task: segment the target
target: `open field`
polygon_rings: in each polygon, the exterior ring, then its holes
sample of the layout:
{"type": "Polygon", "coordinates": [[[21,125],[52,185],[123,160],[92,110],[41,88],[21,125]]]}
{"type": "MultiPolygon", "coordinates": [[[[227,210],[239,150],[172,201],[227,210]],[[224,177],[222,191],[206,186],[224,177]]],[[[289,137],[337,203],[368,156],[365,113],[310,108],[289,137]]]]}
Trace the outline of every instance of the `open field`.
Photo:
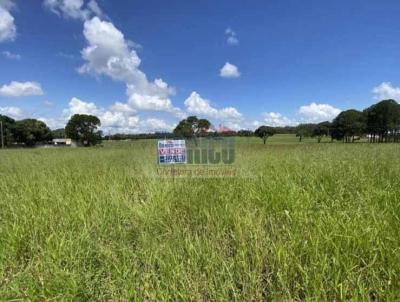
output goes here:
{"type": "Polygon", "coordinates": [[[218,301],[308,300],[322,301],[355,300],[400,300],[400,144],[297,143],[293,136],[275,136],[264,146],[259,138],[239,138],[237,144],[238,169],[245,171],[246,177],[224,178],[157,178],[150,173],[155,169],[156,141],[108,142],[101,148],[0,150],[0,300],[53,300],[218,301]]]}

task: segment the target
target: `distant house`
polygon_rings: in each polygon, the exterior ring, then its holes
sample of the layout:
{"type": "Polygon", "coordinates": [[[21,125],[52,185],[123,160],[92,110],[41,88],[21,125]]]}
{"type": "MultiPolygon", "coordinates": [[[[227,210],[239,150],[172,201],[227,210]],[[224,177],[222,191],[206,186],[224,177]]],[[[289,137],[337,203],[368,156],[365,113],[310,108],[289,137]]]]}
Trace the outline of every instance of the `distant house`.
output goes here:
{"type": "Polygon", "coordinates": [[[225,134],[229,134],[234,132],[233,130],[223,126],[223,125],[220,124],[218,128],[217,128],[213,126],[210,127],[207,131],[207,133],[212,133],[225,134]]]}
{"type": "Polygon", "coordinates": [[[223,134],[227,133],[231,133],[234,131],[226,127],[222,126],[224,125],[219,125],[221,126],[217,129],[217,133],[223,134]]]}
{"type": "Polygon", "coordinates": [[[57,139],[53,139],[52,141],[55,146],[66,146],[75,147],[78,145],[72,139],[68,138],[55,138],[57,139]]]}

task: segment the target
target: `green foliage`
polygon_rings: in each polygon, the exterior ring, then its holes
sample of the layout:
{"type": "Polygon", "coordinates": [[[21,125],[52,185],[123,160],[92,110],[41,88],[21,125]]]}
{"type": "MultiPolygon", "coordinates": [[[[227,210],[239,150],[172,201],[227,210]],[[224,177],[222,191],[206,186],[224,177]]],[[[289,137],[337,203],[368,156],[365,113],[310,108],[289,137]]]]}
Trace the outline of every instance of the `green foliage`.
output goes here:
{"type": "Polygon", "coordinates": [[[104,148],[9,150],[0,150],[0,193],[0,301],[304,301],[397,301],[400,295],[399,210],[400,182],[400,144],[317,144],[314,138],[310,144],[298,144],[294,135],[284,136],[274,135],[267,146],[260,144],[258,138],[237,138],[237,168],[251,172],[251,177],[166,179],[154,176],[156,147],[155,140],[127,142],[108,142],[104,148]]]}
{"type": "Polygon", "coordinates": [[[199,133],[203,133],[208,132],[206,131],[210,128],[211,124],[207,119],[199,119],[197,123],[197,130],[199,133]]]}
{"type": "Polygon", "coordinates": [[[96,129],[101,125],[100,121],[98,117],[92,115],[80,114],[74,114],[70,119],[66,126],[65,130],[65,134],[67,137],[77,141],[84,145],[93,145],[97,143],[101,140],[101,132],[96,129]]]}
{"type": "Polygon", "coordinates": [[[279,127],[274,127],[276,131],[276,134],[296,134],[297,130],[297,127],[293,126],[282,126],[284,127],[277,126],[279,127]]]}
{"type": "Polygon", "coordinates": [[[65,129],[63,128],[58,128],[60,129],[56,129],[51,131],[53,139],[54,138],[64,138],[66,137],[65,133],[65,129]]]}
{"type": "Polygon", "coordinates": [[[194,129],[195,124],[197,121],[197,117],[189,117],[186,119],[184,119],[180,121],[173,131],[173,132],[175,135],[187,138],[189,138],[193,137],[194,133],[194,129]]]}
{"type": "Polygon", "coordinates": [[[333,139],[340,140],[345,139],[343,140],[347,142],[354,141],[354,136],[360,136],[365,132],[366,126],[365,119],[363,113],[357,110],[353,109],[341,112],[332,122],[332,129],[331,134],[333,139]]]}
{"type": "Polygon", "coordinates": [[[254,132],[250,130],[240,130],[236,132],[237,136],[249,137],[254,136],[254,132]]]}
{"type": "Polygon", "coordinates": [[[276,132],[276,131],[273,127],[265,126],[260,126],[260,127],[256,129],[254,133],[255,135],[256,136],[262,139],[263,139],[263,142],[265,145],[268,138],[268,137],[273,136],[276,132]]]}
{"type": "Polygon", "coordinates": [[[194,136],[205,134],[209,128],[210,128],[211,124],[207,119],[199,119],[195,116],[189,116],[189,117],[180,121],[173,131],[173,135],[181,137],[189,138],[196,137],[194,136]]]}
{"type": "Polygon", "coordinates": [[[34,119],[26,119],[15,122],[15,140],[19,143],[23,143],[27,146],[33,146],[38,143],[45,143],[49,142],[52,138],[51,131],[44,122],[34,119]]]}
{"type": "Polygon", "coordinates": [[[325,121],[318,124],[313,128],[312,137],[317,137],[318,141],[318,143],[320,143],[322,139],[322,137],[327,136],[329,136],[331,127],[332,127],[331,123],[329,121],[325,121]]]}
{"type": "Polygon", "coordinates": [[[301,125],[297,126],[296,136],[299,137],[299,141],[301,142],[304,137],[310,137],[313,135],[316,125],[314,124],[299,124],[301,125]]]}
{"type": "Polygon", "coordinates": [[[3,132],[3,142],[5,146],[9,146],[11,144],[15,141],[14,135],[15,131],[15,120],[9,117],[4,115],[0,115],[0,121],[2,122],[3,132]]]}
{"type": "Polygon", "coordinates": [[[364,110],[364,116],[366,120],[366,130],[368,134],[374,135],[378,135],[380,141],[387,141],[390,136],[396,141],[398,140],[398,136],[400,129],[400,105],[396,101],[392,100],[384,100],[364,110]]]}

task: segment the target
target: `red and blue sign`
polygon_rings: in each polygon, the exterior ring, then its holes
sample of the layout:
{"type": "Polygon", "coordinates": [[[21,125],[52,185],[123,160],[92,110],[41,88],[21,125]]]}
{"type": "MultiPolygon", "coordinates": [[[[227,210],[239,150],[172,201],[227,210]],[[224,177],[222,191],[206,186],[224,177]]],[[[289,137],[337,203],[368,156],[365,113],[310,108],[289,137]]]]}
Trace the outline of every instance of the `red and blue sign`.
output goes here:
{"type": "Polygon", "coordinates": [[[186,164],[187,162],[186,145],[185,140],[158,140],[158,158],[159,164],[186,164]]]}

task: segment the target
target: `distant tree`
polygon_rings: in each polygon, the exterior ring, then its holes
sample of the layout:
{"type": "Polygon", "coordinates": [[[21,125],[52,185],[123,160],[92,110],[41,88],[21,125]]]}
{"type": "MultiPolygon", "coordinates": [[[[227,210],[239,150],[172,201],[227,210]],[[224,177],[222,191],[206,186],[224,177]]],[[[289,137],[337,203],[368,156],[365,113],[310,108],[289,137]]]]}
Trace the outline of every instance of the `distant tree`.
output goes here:
{"type": "Polygon", "coordinates": [[[60,129],[56,129],[51,131],[53,139],[54,138],[65,138],[65,129],[63,128],[58,128],[60,129]]]}
{"type": "Polygon", "coordinates": [[[187,138],[189,138],[193,137],[195,133],[194,130],[197,126],[198,120],[196,116],[191,116],[187,118],[180,121],[173,131],[175,135],[187,138]]]}
{"type": "Polygon", "coordinates": [[[34,119],[26,119],[15,122],[15,138],[18,143],[23,143],[27,146],[33,146],[38,143],[44,143],[50,141],[52,138],[51,131],[44,122],[34,119]]]}
{"type": "Polygon", "coordinates": [[[237,133],[238,136],[247,137],[253,136],[254,134],[254,132],[250,130],[239,130],[237,133]]]}
{"type": "Polygon", "coordinates": [[[297,130],[297,127],[293,126],[285,126],[283,127],[274,127],[275,131],[276,129],[276,134],[296,134],[297,130]]]}
{"type": "Polygon", "coordinates": [[[364,116],[366,121],[366,131],[370,136],[370,141],[373,142],[377,141],[381,142],[385,141],[385,142],[393,140],[394,141],[398,141],[399,134],[400,130],[400,105],[394,100],[390,99],[388,100],[384,100],[375,104],[368,108],[363,111],[364,116]]]}
{"type": "Polygon", "coordinates": [[[313,135],[316,124],[301,124],[297,126],[296,136],[299,137],[299,141],[301,142],[304,137],[310,137],[313,135]]]}
{"type": "Polygon", "coordinates": [[[99,118],[95,116],[91,115],[81,114],[76,114],[71,117],[66,126],[65,130],[65,134],[67,137],[78,141],[84,145],[89,145],[87,146],[93,145],[97,143],[101,140],[101,132],[97,130],[101,124],[99,118]]]}
{"type": "Polygon", "coordinates": [[[324,121],[326,122],[322,122],[316,125],[313,130],[312,137],[317,137],[318,142],[319,144],[324,136],[329,136],[330,129],[331,127],[331,123],[328,121],[324,121]]]}
{"type": "Polygon", "coordinates": [[[211,124],[207,119],[199,119],[195,116],[190,116],[180,121],[173,131],[174,135],[189,138],[195,137],[202,134],[206,133],[209,128],[210,128],[211,124]]]}
{"type": "Polygon", "coordinates": [[[171,139],[175,137],[173,133],[167,132],[156,132],[154,133],[143,133],[133,134],[117,133],[112,135],[108,135],[103,138],[103,139],[108,140],[126,140],[147,139],[171,139]]]}
{"type": "Polygon", "coordinates": [[[199,119],[197,125],[197,132],[202,134],[207,132],[209,129],[211,125],[211,123],[206,119],[199,119]]]}
{"type": "Polygon", "coordinates": [[[15,136],[14,138],[15,132],[15,120],[9,117],[4,115],[0,115],[0,121],[2,122],[3,132],[3,141],[5,146],[8,146],[15,141],[15,136]]]}
{"type": "Polygon", "coordinates": [[[265,126],[260,126],[254,133],[256,136],[262,139],[263,139],[263,142],[265,145],[268,138],[268,137],[273,136],[276,132],[274,128],[273,127],[265,126]]]}
{"type": "Polygon", "coordinates": [[[356,136],[360,136],[364,133],[366,125],[365,126],[365,121],[363,113],[357,110],[351,109],[342,112],[333,120],[331,130],[331,135],[333,139],[340,140],[344,140],[344,142],[354,142],[356,136]]]}

